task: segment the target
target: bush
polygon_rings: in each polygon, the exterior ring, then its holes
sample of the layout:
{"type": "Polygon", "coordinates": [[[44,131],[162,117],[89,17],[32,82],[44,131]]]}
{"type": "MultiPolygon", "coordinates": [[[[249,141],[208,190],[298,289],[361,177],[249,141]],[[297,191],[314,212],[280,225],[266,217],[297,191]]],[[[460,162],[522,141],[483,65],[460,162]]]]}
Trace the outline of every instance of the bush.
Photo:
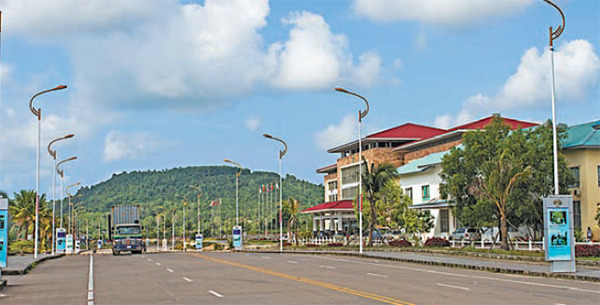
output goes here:
{"type": "Polygon", "coordinates": [[[14,254],[21,253],[33,253],[34,251],[34,241],[32,240],[20,240],[18,241],[13,241],[9,243],[9,248],[8,253],[14,254]]]}
{"type": "Polygon", "coordinates": [[[434,237],[426,240],[425,244],[425,247],[448,247],[450,246],[450,242],[444,238],[434,237]]]}
{"type": "Polygon", "coordinates": [[[284,241],[283,246],[290,246],[293,244],[289,242],[285,242],[284,241]]]}
{"type": "Polygon", "coordinates": [[[412,245],[412,243],[410,241],[406,240],[395,240],[390,242],[389,241],[389,246],[396,247],[411,247],[412,245]]]}
{"type": "Polygon", "coordinates": [[[306,244],[306,247],[315,247],[315,248],[320,246],[317,244],[306,244]]]}
{"type": "Polygon", "coordinates": [[[333,243],[328,243],[327,246],[330,247],[341,247],[344,245],[341,243],[335,242],[333,243]]]}
{"type": "Polygon", "coordinates": [[[578,257],[600,257],[600,245],[576,245],[575,248],[575,256],[578,257]]]}

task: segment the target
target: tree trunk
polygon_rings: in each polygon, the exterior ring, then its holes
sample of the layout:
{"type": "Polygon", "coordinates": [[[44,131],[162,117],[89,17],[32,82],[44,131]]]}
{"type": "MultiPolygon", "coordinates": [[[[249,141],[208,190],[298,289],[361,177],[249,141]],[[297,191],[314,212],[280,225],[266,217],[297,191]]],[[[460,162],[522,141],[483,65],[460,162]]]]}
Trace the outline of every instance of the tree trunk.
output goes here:
{"type": "Polygon", "coordinates": [[[505,215],[501,215],[501,249],[505,250],[509,250],[508,239],[508,230],[506,217],[505,215]]]}
{"type": "Polygon", "coordinates": [[[369,229],[369,246],[372,246],[373,242],[373,236],[374,228],[376,224],[377,220],[377,213],[375,205],[375,200],[374,200],[371,195],[369,199],[370,205],[371,219],[369,229]]]}

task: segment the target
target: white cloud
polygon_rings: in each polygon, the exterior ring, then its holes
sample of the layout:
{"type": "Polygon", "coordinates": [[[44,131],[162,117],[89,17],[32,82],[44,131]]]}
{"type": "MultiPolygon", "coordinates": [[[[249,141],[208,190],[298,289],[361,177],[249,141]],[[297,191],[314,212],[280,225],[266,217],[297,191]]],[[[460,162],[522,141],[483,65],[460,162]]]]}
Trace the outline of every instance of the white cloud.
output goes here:
{"type": "Polygon", "coordinates": [[[323,130],[319,132],[315,135],[315,139],[318,147],[325,150],[358,139],[358,128],[357,121],[355,115],[347,114],[341,121],[338,125],[329,125],[323,130]]]}
{"type": "Polygon", "coordinates": [[[104,156],[104,160],[108,162],[127,159],[134,160],[138,160],[156,151],[161,146],[160,141],[156,140],[154,135],[144,132],[139,132],[125,133],[117,131],[110,131],[105,138],[104,156]]]}
{"type": "MultiPolygon", "coordinates": [[[[436,118],[436,126],[453,121],[457,125],[468,121],[479,115],[510,109],[529,109],[548,106],[551,98],[551,66],[550,52],[547,48],[541,55],[537,48],[530,48],[525,52],[515,73],[509,77],[496,96],[490,96],[480,93],[469,98],[464,102],[461,110],[455,119],[449,120],[448,115],[443,115],[436,118]]],[[[594,51],[593,45],[585,40],[573,40],[562,45],[555,51],[555,62],[556,94],[558,103],[575,103],[590,96],[598,90],[600,78],[600,60],[594,51]]]]}
{"type": "Polygon", "coordinates": [[[486,18],[516,13],[535,2],[532,0],[504,0],[500,1],[494,0],[422,0],[418,1],[410,0],[354,0],[353,9],[357,14],[379,22],[406,21],[418,21],[426,23],[449,25],[462,25],[486,19],[486,18]]]}
{"type": "Polygon", "coordinates": [[[352,56],[349,52],[347,38],[341,34],[334,34],[323,17],[319,15],[304,11],[294,13],[287,19],[283,20],[284,23],[292,25],[289,40],[283,44],[279,43],[272,44],[269,49],[271,66],[275,73],[272,79],[273,86],[285,89],[298,90],[311,90],[328,88],[339,82],[368,86],[376,82],[380,73],[381,59],[377,54],[370,52],[360,55],[358,64],[353,63],[352,56]]]}
{"type": "Polygon", "coordinates": [[[258,118],[248,118],[245,122],[246,125],[248,129],[254,132],[255,131],[257,131],[259,124],[260,126],[261,120],[258,118]]]}

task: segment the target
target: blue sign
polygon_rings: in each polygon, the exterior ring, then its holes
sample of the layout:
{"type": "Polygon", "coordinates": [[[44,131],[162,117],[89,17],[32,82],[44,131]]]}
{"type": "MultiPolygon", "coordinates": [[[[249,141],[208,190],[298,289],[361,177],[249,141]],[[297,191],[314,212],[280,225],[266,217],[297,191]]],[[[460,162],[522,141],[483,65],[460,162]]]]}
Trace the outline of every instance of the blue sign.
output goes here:
{"type": "Polygon", "coordinates": [[[201,234],[197,234],[196,237],[196,250],[202,250],[203,239],[203,235],[201,234]]]}
{"type": "Polygon", "coordinates": [[[8,239],[8,232],[9,228],[8,219],[8,200],[3,197],[0,201],[0,268],[6,268],[7,266],[8,239]]]}
{"type": "Polygon", "coordinates": [[[554,261],[561,260],[572,260],[571,251],[571,243],[572,243],[570,231],[570,217],[568,208],[557,207],[555,208],[548,208],[547,216],[548,232],[548,260],[554,261]]]}
{"type": "Polygon", "coordinates": [[[56,231],[56,253],[61,253],[61,254],[66,252],[66,230],[63,228],[57,228],[56,231]]]}
{"type": "Polygon", "coordinates": [[[238,250],[242,249],[242,227],[240,226],[234,226],[233,229],[233,245],[236,250],[238,250]]]}

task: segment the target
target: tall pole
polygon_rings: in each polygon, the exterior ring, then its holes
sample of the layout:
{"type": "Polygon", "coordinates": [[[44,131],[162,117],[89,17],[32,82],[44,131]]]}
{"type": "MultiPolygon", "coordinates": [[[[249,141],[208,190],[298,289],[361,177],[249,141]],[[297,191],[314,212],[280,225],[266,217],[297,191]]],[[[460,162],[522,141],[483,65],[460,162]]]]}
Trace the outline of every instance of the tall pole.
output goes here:
{"type": "Polygon", "coordinates": [[[359,248],[359,253],[363,253],[363,220],[363,215],[362,211],[363,207],[362,202],[362,157],[362,119],[368,114],[369,110],[369,104],[368,100],[364,97],[360,95],[337,86],[334,90],[355,96],[361,99],[365,102],[366,106],[366,110],[358,112],[358,130],[359,160],[359,190],[358,194],[359,214],[359,241],[360,239],[359,248]]]}
{"type": "Polygon", "coordinates": [[[263,134],[264,137],[270,139],[277,141],[284,145],[284,149],[279,151],[279,206],[279,218],[280,252],[284,251],[283,250],[283,230],[282,207],[282,193],[283,189],[282,180],[282,157],[286,154],[288,147],[284,141],[269,134],[263,134]]]}
{"type": "Polygon", "coordinates": [[[40,197],[39,193],[40,177],[40,154],[41,132],[41,108],[37,108],[37,109],[33,107],[33,102],[36,97],[45,93],[53,91],[65,89],[67,87],[62,85],[53,88],[36,93],[30,100],[29,106],[31,111],[37,118],[37,139],[36,162],[36,196],[35,200],[36,204],[35,221],[35,229],[34,258],[37,258],[38,252],[39,228],[39,203],[40,197]]]}
{"type": "Polygon", "coordinates": [[[66,196],[66,192],[63,186],[64,180],[64,171],[59,169],[60,165],[64,163],[70,161],[78,159],[76,158],[78,157],[74,156],[67,159],[60,161],[56,166],[56,173],[60,175],[61,177],[61,192],[60,213],[60,227],[63,228],[63,201],[66,196]]]}
{"type": "Polygon", "coordinates": [[[172,246],[172,250],[175,250],[175,243],[174,245],[175,239],[175,233],[174,220],[174,216],[175,210],[172,210],[172,246]]]}
{"type": "Polygon", "coordinates": [[[53,171],[52,169],[53,177],[53,189],[52,212],[52,235],[51,233],[52,239],[52,255],[56,254],[55,253],[55,213],[56,191],[56,185],[57,155],[57,151],[51,148],[52,144],[58,141],[71,138],[75,135],[73,134],[69,134],[57,139],[51,141],[48,145],[48,151],[54,162],[53,171]]]}
{"type": "Polygon", "coordinates": [[[563,33],[565,26],[565,17],[561,9],[556,5],[549,0],[543,0],[558,10],[561,16],[562,20],[562,25],[559,25],[554,32],[552,27],[549,28],[549,46],[551,58],[551,80],[552,112],[553,145],[553,154],[554,176],[554,191],[555,195],[559,195],[558,156],[556,122],[555,89],[554,61],[554,52],[553,41],[559,37],[563,33]]]}
{"type": "Polygon", "coordinates": [[[241,175],[243,168],[239,163],[226,159],[223,161],[236,165],[240,169],[238,173],[236,173],[236,226],[239,226],[239,176],[241,175]]]}

